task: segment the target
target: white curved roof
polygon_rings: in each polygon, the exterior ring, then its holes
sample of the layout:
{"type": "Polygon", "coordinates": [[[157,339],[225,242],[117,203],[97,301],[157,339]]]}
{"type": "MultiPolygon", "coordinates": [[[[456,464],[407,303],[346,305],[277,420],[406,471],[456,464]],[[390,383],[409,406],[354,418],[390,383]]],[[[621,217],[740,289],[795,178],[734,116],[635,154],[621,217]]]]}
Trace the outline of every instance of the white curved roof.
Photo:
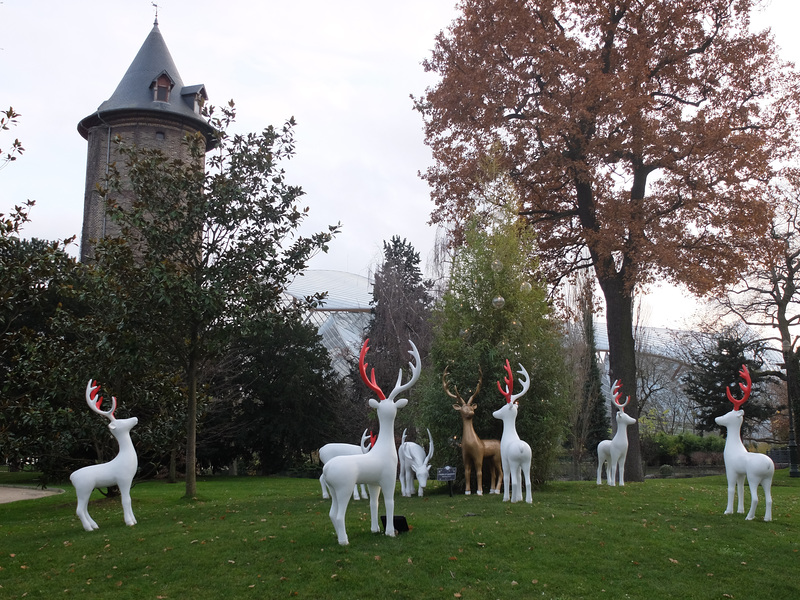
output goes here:
{"type": "Polygon", "coordinates": [[[308,312],[307,321],[315,325],[324,345],[329,351],[333,368],[342,376],[348,375],[350,364],[357,356],[364,337],[364,332],[369,323],[371,316],[372,286],[368,278],[348,272],[329,270],[307,270],[287,287],[286,292],[289,297],[300,300],[317,293],[324,292],[328,294],[320,306],[308,312]]]}
{"type": "Polygon", "coordinates": [[[307,270],[299,276],[287,287],[286,291],[290,296],[299,299],[321,292],[327,292],[327,297],[316,310],[327,311],[347,311],[356,312],[369,311],[372,298],[371,283],[367,277],[342,271],[326,270],[307,270]]]}

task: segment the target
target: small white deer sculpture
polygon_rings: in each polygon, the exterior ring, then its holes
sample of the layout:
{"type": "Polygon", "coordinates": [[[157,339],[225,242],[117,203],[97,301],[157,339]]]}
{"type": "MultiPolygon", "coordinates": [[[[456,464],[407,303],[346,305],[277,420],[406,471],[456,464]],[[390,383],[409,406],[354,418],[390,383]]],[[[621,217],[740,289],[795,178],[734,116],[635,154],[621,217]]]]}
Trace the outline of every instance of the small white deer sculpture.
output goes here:
{"type": "MultiPolygon", "coordinates": [[[[357,455],[367,453],[371,447],[371,437],[366,429],[362,435],[360,445],[341,443],[332,443],[326,444],[319,449],[319,455],[320,461],[323,465],[330,461],[333,457],[343,455],[357,455]]],[[[353,495],[354,500],[360,500],[362,495],[365,499],[368,497],[365,485],[361,484],[361,495],[359,495],[358,486],[354,486],[353,495]]],[[[322,491],[323,499],[330,499],[324,475],[319,477],[322,491]]]]}
{"type": "Polygon", "coordinates": [[[137,455],[130,436],[130,431],[138,422],[138,418],[116,419],[114,413],[117,407],[117,400],[113,396],[111,409],[104,411],[100,409],[104,399],[99,395],[100,385],[90,380],[87,385],[85,399],[91,410],[110,419],[108,427],[118,443],[119,449],[117,456],[108,463],[86,466],[72,473],[70,479],[76,491],[77,499],[77,515],[86,531],[98,530],[98,525],[90,516],[87,509],[90,496],[94,489],[116,485],[120,491],[125,523],[131,527],[137,523],[132,510],[130,492],[138,464],[137,455]]]}
{"type": "Polygon", "coordinates": [[[506,360],[505,369],[507,374],[504,379],[505,385],[505,391],[498,380],[497,385],[500,392],[506,399],[505,405],[492,413],[493,417],[503,422],[503,433],[500,441],[504,488],[503,501],[518,502],[522,500],[522,474],[525,478],[525,499],[526,503],[532,503],[532,493],[530,471],[532,460],[532,451],[528,443],[521,440],[516,430],[516,421],[519,405],[517,400],[527,392],[530,386],[529,374],[521,364],[518,372],[521,376],[519,380],[522,385],[522,391],[517,394],[512,394],[514,383],[514,376],[508,360],[506,360]]]}
{"type": "Polygon", "coordinates": [[[369,405],[377,410],[380,429],[377,438],[371,450],[367,454],[334,457],[324,465],[323,474],[331,494],[332,504],[329,515],[336,531],[339,544],[345,545],[349,543],[345,525],[345,515],[354,486],[358,483],[366,483],[369,489],[371,520],[371,530],[374,534],[380,531],[378,507],[380,493],[383,489],[386,515],[386,536],[395,536],[394,521],[394,497],[398,460],[394,437],[394,424],[397,410],[405,406],[409,400],[402,398],[394,400],[397,395],[413,386],[419,378],[421,370],[421,360],[416,346],[411,342],[413,362],[408,362],[412,372],[410,380],[401,386],[404,370],[400,369],[395,387],[387,398],[375,381],[374,368],[368,378],[364,359],[369,347],[367,338],[361,349],[359,367],[361,377],[367,387],[377,394],[379,399],[370,398],[369,405]]]}
{"type": "Polygon", "coordinates": [[[727,479],[727,506],[724,514],[733,514],[734,495],[738,487],[738,513],[744,513],[744,481],[746,476],[751,493],[751,505],[745,520],[753,520],[758,502],[758,484],[763,487],[765,494],[766,511],[764,521],[772,521],[772,508],[771,485],[775,469],[773,460],[764,454],[747,452],[741,438],[741,430],[744,412],[740,407],[749,398],[752,387],[752,381],[747,368],[744,364],[739,373],[746,383],[738,383],[744,395],[740,400],[734,399],[728,387],[725,394],[734,406],[733,410],[714,419],[717,424],[727,429],[727,435],[723,454],[727,479]]]}
{"type": "Polygon", "coordinates": [[[427,454],[423,447],[417,443],[405,441],[407,429],[403,431],[401,443],[398,451],[400,467],[399,477],[401,486],[401,496],[410,497],[414,494],[414,478],[418,479],[418,496],[422,497],[429,477],[430,463],[434,450],[434,442],[430,431],[428,428],[429,448],[427,454]]]}
{"type": "Polygon", "coordinates": [[[624,470],[628,447],[627,427],[636,423],[636,419],[625,413],[624,409],[631,399],[629,395],[623,404],[619,402],[622,384],[620,380],[616,380],[612,388],[613,400],[618,409],[616,416],[617,430],[612,440],[604,440],[599,443],[597,448],[598,458],[597,485],[602,485],[602,469],[605,462],[606,466],[606,478],[609,486],[615,486],[617,471],[619,475],[619,485],[624,487],[624,470]]]}

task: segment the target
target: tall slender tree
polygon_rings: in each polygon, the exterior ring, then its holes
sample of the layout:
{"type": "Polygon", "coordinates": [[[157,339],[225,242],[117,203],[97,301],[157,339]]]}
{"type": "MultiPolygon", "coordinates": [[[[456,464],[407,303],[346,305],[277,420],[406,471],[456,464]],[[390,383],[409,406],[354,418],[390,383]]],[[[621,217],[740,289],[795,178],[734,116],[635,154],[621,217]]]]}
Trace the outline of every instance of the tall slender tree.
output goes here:
{"type": "MultiPolygon", "coordinates": [[[[605,300],[612,379],[627,381],[632,398],[626,412],[638,417],[633,312],[634,296],[653,280],[682,282],[701,295],[743,271],[753,243],[767,232],[771,207],[762,185],[773,176],[775,165],[793,156],[800,123],[800,83],[794,67],[780,60],[770,32],[750,32],[750,14],[756,0],[536,0],[461,0],[459,17],[440,35],[425,68],[442,78],[416,103],[425,120],[426,139],[437,162],[425,173],[437,205],[431,220],[464,224],[476,209],[476,189],[488,154],[512,179],[522,201],[521,212],[538,234],[543,266],[554,285],[577,270],[593,268],[605,300]]],[[[643,480],[638,428],[632,426],[626,476],[632,481],[643,480]]]]}
{"type": "MultiPolygon", "coordinates": [[[[549,479],[564,436],[568,409],[565,394],[565,376],[561,329],[546,299],[546,290],[539,274],[532,235],[514,213],[502,207],[491,222],[473,222],[466,232],[464,244],[457,249],[447,291],[434,313],[435,327],[431,353],[432,364],[421,387],[424,395],[419,407],[419,420],[431,430],[436,440],[455,440],[462,434],[460,415],[452,409],[453,401],[443,392],[442,375],[447,367],[449,384],[468,399],[481,376],[484,384],[474,401],[481,406],[474,417],[474,428],[480,437],[500,439],[503,425],[490,414],[504,403],[495,382],[503,381],[505,360],[509,360],[515,371],[521,363],[530,374],[531,388],[522,400],[516,427],[521,437],[531,445],[533,452],[532,478],[538,482],[549,479]]],[[[461,460],[457,445],[440,443],[437,455],[444,464],[459,464],[461,460]]]]}

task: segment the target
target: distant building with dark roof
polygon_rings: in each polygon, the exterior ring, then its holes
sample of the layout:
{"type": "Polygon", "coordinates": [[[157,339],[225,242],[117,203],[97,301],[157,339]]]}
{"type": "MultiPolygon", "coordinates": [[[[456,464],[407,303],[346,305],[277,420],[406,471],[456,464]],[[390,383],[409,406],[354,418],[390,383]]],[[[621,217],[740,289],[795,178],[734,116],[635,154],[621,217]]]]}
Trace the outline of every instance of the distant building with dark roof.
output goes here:
{"type": "MultiPolygon", "coordinates": [[[[185,86],[156,23],[111,97],[100,105],[97,110],[79,122],[78,131],[88,142],[87,164],[81,249],[81,262],[92,261],[95,241],[119,234],[108,218],[106,212],[106,199],[97,190],[97,184],[104,182],[110,164],[115,163],[124,177],[124,161],[117,152],[113,140],[117,136],[141,148],[156,148],[162,150],[169,158],[189,159],[182,141],[185,135],[199,132],[206,138],[206,151],[214,146],[213,130],[200,113],[207,96],[204,84],[185,86]]],[[[124,194],[121,201],[132,200],[124,194]]]]}

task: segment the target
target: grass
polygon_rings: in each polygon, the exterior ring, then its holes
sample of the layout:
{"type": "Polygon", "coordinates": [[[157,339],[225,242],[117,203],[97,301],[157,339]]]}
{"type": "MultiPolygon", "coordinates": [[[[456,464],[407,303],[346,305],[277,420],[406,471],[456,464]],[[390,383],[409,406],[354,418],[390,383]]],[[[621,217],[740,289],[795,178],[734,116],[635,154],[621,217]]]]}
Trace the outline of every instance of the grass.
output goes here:
{"type": "MultiPolygon", "coordinates": [[[[397,514],[405,515],[412,530],[395,538],[371,534],[368,501],[351,501],[346,518],[350,546],[339,546],[316,480],[279,478],[220,478],[200,480],[197,500],[182,500],[183,486],[152,481],[136,485],[132,494],[137,526],[125,527],[119,499],[105,499],[96,491],[89,510],[101,529],[85,533],[75,515],[75,493],[68,485],[62,495],[0,505],[0,598],[13,598],[218,599],[283,598],[334,599],[415,598],[579,598],[796,599],[800,583],[800,483],[784,470],[775,473],[773,522],[763,522],[763,491],[756,520],[748,522],[740,514],[725,516],[726,484],[724,477],[654,480],[613,488],[588,482],[554,482],[535,492],[533,505],[502,503],[500,496],[451,496],[435,482],[424,498],[395,496],[397,514]]],[[[0,483],[23,483],[19,476],[0,472],[0,483]]]]}

